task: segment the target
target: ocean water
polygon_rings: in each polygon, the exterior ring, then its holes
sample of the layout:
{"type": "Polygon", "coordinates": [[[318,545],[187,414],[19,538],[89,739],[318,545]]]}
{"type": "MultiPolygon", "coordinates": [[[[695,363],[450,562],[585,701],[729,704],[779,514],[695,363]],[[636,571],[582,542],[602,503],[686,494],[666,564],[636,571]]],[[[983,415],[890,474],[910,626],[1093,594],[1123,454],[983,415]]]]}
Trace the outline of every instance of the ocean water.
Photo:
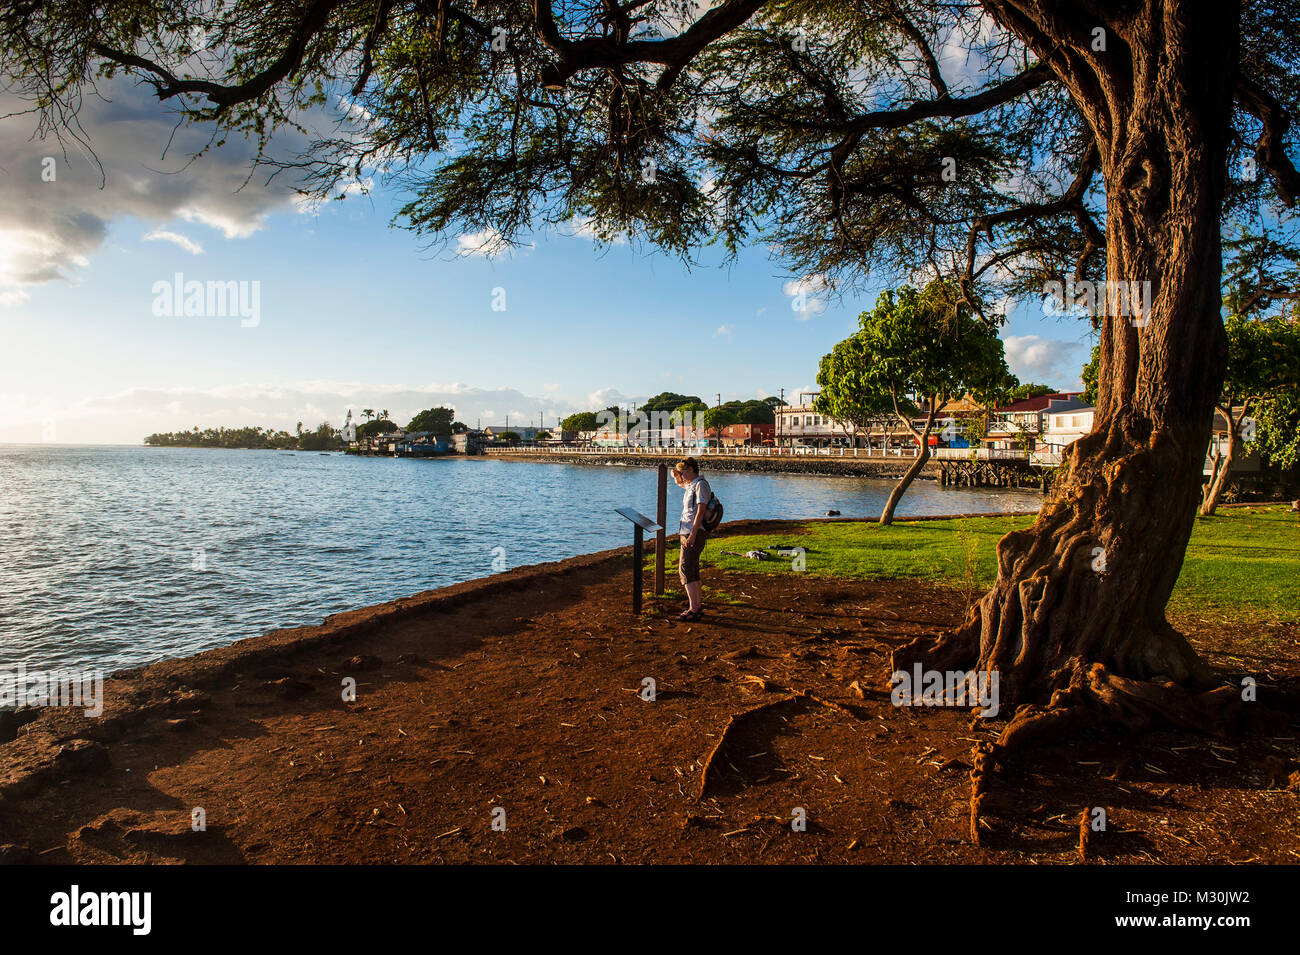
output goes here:
{"type": "MultiPolygon", "coordinates": [[[[424,460],[350,457],[340,454],[206,449],[0,445],[0,672],[24,663],[30,668],[80,667],[112,670],[205,650],[279,627],[318,623],[327,615],[528,564],[555,560],[631,543],[631,525],[612,510],[627,505],[654,516],[655,474],[647,469],[451,458],[424,460]]],[[[846,517],[877,516],[893,483],[852,477],[705,472],[726,507],[726,519],[818,517],[835,508],[846,517]]],[[[924,480],[913,485],[899,507],[899,515],[1037,510],[1041,496],[1028,490],[943,488],[924,480]]],[[[681,492],[669,482],[669,527],[674,528],[681,492]]]]}

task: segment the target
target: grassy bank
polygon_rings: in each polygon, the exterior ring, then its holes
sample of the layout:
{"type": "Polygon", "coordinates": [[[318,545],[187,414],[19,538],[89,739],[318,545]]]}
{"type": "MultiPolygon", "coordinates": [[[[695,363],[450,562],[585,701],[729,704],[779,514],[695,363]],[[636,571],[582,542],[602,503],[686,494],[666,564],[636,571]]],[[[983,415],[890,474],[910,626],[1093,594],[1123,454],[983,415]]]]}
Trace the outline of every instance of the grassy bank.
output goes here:
{"type": "MultiPolygon", "coordinates": [[[[759,561],[723,554],[723,550],[740,552],[770,546],[801,547],[806,550],[806,573],[817,576],[865,579],[918,579],[969,592],[992,584],[996,573],[996,542],[1007,532],[1032,525],[1034,517],[1008,517],[899,522],[890,527],[859,523],[815,523],[793,527],[789,533],[727,537],[710,542],[705,552],[706,564],[722,569],[771,574],[794,574],[790,559],[759,561]]],[[[1169,609],[1171,616],[1208,620],[1223,618],[1300,623],[1300,520],[1283,505],[1226,509],[1214,517],[1198,519],[1169,609]]]]}

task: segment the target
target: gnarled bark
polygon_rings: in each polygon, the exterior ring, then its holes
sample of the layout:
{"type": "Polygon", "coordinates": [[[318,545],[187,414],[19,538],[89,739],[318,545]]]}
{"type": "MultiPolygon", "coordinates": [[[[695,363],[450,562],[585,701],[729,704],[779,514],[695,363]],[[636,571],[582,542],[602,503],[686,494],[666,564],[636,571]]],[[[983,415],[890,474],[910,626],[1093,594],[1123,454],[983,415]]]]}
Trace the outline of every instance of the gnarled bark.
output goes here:
{"type": "Polygon", "coordinates": [[[1228,139],[1238,28],[1234,5],[1207,6],[1176,0],[1145,0],[1106,25],[1106,51],[1091,50],[1085,13],[1072,8],[1069,23],[1035,4],[995,4],[1006,16],[1004,22],[1023,36],[1070,86],[1097,139],[1107,196],[1107,274],[1111,283],[1151,282],[1150,309],[1124,308],[1110,293],[1101,329],[1099,396],[1093,431],[1072,445],[1052,494],[1031,528],[1009,534],[998,545],[998,580],[959,630],[934,641],[918,641],[895,652],[893,666],[901,670],[919,661],[932,668],[998,670],[1003,715],[1024,703],[1046,704],[1085,665],[1098,664],[1120,677],[1202,683],[1209,671],[1165,616],[1165,607],[1178,576],[1201,494],[1203,464],[1225,366],[1226,340],[1220,315],[1220,222],[1228,139]]]}

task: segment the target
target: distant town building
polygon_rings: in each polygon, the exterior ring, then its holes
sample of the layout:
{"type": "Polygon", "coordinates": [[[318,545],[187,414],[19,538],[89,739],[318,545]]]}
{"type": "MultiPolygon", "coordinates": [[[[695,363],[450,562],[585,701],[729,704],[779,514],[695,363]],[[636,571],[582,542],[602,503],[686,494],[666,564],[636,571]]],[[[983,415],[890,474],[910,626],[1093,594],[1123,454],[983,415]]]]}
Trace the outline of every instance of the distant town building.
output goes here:
{"type": "Polygon", "coordinates": [[[1032,452],[1041,445],[1049,423],[1049,417],[1054,414],[1079,410],[1089,407],[1083,401],[1081,392],[1062,392],[1019,400],[993,409],[989,416],[989,423],[982,444],[985,448],[1005,450],[1020,450],[1032,452]]]}
{"type": "Polygon", "coordinates": [[[460,454],[473,455],[484,453],[484,447],[486,440],[484,433],[478,430],[471,430],[452,435],[452,444],[455,451],[460,454]]]}
{"type": "Polygon", "coordinates": [[[720,443],[724,446],[754,446],[773,445],[775,433],[775,425],[770,423],[759,423],[757,424],[736,424],[725,426],[722,430],[720,443]]]}
{"type": "Polygon", "coordinates": [[[530,441],[534,440],[538,432],[544,429],[531,426],[509,425],[496,425],[483,428],[483,434],[490,439],[498,439],[501,434],[512,432],[517,435],[521,441],[530,441]]]}

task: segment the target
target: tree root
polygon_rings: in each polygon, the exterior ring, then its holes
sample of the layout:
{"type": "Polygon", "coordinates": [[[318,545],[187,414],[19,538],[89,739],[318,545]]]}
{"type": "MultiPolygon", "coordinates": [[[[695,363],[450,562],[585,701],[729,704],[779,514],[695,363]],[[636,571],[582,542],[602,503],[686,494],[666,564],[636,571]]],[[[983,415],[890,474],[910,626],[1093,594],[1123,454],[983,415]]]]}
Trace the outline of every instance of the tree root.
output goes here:
{"type": "MultiPolygon", "coordinates": [[[[1010,755],[1069,737],[1086,728],[1117,728],[1139,733],[1154,728],[1182,729],[1217,736],[1231,736],[1247,732],[1278,733],[1288,725],[1290,718],[1257,702],[1243,702],[1239,689],[1226,685],[1205,692],[1195,693],[1171,681],[1155,682],[1133,680],[1115,675],[1101,665],[1075,661],[1067,687],[1056,691],[1046,706],[1027,704],[1020,706],[994,743],[977,742],[972,751],[970,810],[970,835],[973,845],[980,846],[981,814],[992,773],[1010,755]]],[[[1086,858],[1088,835],[1086,809],[1080,832],[1079,852],[1081,860],[1086,858]]]]}
{"type": "Polygon", "coordinates": [[[792,703],[802,703],[822,706],[850,716],[858,720],[862,720],[862,716],[843,704],[822,698],[805,691],[795,691],[790,694],[777,699],[766,702],[734,715],[729,719],[717,741],[705,756],[701,765],[700,786],[694,801],[699,802],[704,798],[710,781],[710,772],[716,760],[726,747],[733,730],[743,722],[756,714],[792,703]]]}

